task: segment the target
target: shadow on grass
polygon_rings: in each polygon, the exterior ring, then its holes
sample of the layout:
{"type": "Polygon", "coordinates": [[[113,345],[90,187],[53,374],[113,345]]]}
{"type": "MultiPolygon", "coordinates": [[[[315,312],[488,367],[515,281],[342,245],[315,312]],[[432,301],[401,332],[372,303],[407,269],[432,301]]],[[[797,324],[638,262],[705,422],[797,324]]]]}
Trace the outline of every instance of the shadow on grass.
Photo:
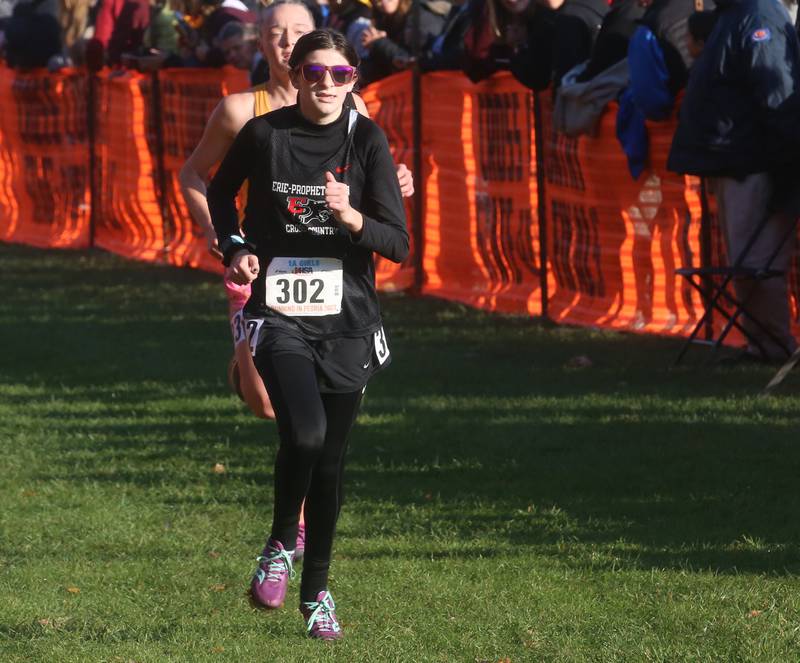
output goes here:
{"type": "MultiPolygon", "coordinates": [[[[571,565],[598,568],[669,568],[781,574],[800,572],[797,477],[800,472],[800,448],[796,443],[799,406],[792,398],[757,399],[752,396],[768,378],[769,369],[668,369],[679,341],[564,328],[520,318],[489,316],[452,304],[393,296],[383,303],[394,348],[395,365],[369,387],[361,421],[354,430],[348,474],[350,505],[359,526],[343,525],[344,534],[376,542],[351,556],[368,558],[396,555],[444,558],[507,553],[528,548],[571,565]],[[424,541],[415,552],[381,544],[381,537],[424,541]],[[593,366],[580,371],[564,367],[576,355],[590,356],[593,366]]],[[[1,340],[12,359],[0,368],[9,409],[26,410],[50,431],[47,447],[59,451],[32,475],[38,480],[127,484],[144,490],[170,483],[176,490],[158,497],[166,504],[204,504],[210,498],[182,490],[197,484],[199,467],[216,503],[253,504],[247,486],[271,484],[270,471],[276,441],[275,426],[249,418],[226,392],[222,372],[230,350],[221,292],[214,276],[124,262],[100,253],[66,254],[2,247],[2,257],[13,263],[41,259],[37,266],[3,288],[1,340]],[[223,452],[230,472],[223,478],[208,476],[206,465],[223,452]],[[51,288],[39,307],[22,308],[40,281],[51,288]],[[103,280],[101,284],[86,283],[87,273],[103,280]]]]}

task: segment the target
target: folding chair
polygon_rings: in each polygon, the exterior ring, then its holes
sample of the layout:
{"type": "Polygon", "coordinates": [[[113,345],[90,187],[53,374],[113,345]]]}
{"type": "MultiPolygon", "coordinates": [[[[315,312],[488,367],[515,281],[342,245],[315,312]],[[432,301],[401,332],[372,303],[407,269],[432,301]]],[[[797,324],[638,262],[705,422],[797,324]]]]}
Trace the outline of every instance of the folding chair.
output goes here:
{"type": "Polygon", "coordinates": [[[747,316],[750,321],[790,357],[793,351],[758,319],[751,314],[747,307],[749,296],[742,301],[728,288],[736,278],[744,278],[756,281],[761,281],[773,278],[783,278],[787,272],[771,267],[784,244],[794,236],[797,219],[790,224],[786,233],[768,258],[765,264],[760,267],[745,267],[743,264],[770,220],[769,214],[765,216],[753,231],[745,245],[731,266],[722,267],[693,267],[676,269],[676,273],[685,278],[692,287],[700,293],[703,298],[705,309],[702,316],[685,342],[674,363],[677,366],[690,347],[695,342],[701,329],[711,322],[715,310],[727,320],[717,339],[713,339],[713,331],[708,340],[699,342],[712,345],[715,353],[734,327],[765,356],[767,355],[761,341],[743,326],[739,321],[741,315],[747,316]]]}
{"type": "Polygon", "coordinates": [[[786,363],[784,363],[766,386],[762,393],[766,394],[770,392],[779,385],[780,385],[789,373],[800,361],[800,347],[798,347],[786,363]]]}

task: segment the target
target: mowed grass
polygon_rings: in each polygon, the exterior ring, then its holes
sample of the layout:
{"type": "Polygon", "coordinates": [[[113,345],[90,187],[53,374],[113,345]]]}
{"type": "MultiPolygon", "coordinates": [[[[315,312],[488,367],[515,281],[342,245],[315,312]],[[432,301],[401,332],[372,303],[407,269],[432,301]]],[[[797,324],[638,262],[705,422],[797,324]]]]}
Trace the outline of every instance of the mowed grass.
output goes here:
{"type": "Polygon", "coordinates": [[[292,582],[285,609],[268,613],[251,607],[246,589],[271,519],[276,426],[250,417],[227,387],[224,376],[231,349],[223,295],[217,276],[125,261],[101,252],[51,252],[1,245],[0,261],[0,661],[137,661],[418,661],[800,661],[800,437],[798,433],[800,370],[771,398],[757,396],[773,371],[763,367],[718,367],[689,362],[685,369],[669,369],[678,341],[554,326],[525,318],[491,316],[450,303],[398,295],[383,297],[384,315],[394,354],[394,366],[372,382],[351,441],[344,504],[330,582],[347,637],[333,646],[307,640],[297,608],[299,581],[292,582]],[[579,354],[591,358],[590,367],[570,368],[579,354]]]}

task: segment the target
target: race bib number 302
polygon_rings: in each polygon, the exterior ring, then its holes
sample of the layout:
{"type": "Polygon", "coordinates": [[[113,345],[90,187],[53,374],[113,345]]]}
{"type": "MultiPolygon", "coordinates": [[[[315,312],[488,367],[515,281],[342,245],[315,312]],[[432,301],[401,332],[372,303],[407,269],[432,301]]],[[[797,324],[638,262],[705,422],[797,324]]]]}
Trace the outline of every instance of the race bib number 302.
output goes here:
{"type": "Polygon", "coordinates": [[[287,316],[326,316],[340,313],[343,293],[343,280],[342,261],[334,258],[278,257],[272,259],[267,270],[266,281],[266,306],[287,316]]]}

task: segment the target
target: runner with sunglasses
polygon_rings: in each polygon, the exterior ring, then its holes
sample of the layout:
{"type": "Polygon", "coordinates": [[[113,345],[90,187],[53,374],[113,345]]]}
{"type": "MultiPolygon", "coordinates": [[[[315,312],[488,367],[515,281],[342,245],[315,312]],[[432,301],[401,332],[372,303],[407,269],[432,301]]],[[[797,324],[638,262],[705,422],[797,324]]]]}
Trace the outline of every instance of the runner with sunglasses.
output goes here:
{"type": "MultiPolygon", "coordinates": [[[[210,254],[221,258],[206,199],[206,182],[212,168],[221,161],[239,131],[252,118],[296,102],[297,92],[290,80],[288,62],[295,44],[300,37],[314,29],[314,20],[304,0],[277,0],[262,10],[260,17],[260,47],[269,65],[270,77],[268,82],[245,92],[228,95],[220,101],[209,119],[200,142],[181,170],[180,178],[183,195],[191,215],[206,237],[210,254]]],[[[250,295],[250,285],[238,285],[225,278],[225,288],[229,303],[229,317],[234,340],[234,355],[229,363],[228,378],[232,388],[258,418],[274,419],[274,412],[262,380],[253,363],[242,310],[250,295]]],[[[397,176],[403,196],[410,197],[414,192],[412,175],[404,164],[397,166],[397,176]]],[[[366,106],[360,96],[351,94],[345,102],[368,117],[366,106]]],[[[302,558],[304,543],[304,525],[302,513],[296,549],[298,559],[302,558]]]]}
{"type": "Polygon", "coordinates": [[[375,284],[373,251],[398,263],[407,257],[409,244],[402,199],[386,137],[374,123],[344,105],[355,81],[358,56],[342,35],[330,30],[317,30],[300,38],[288,63],[299,103],[249,121],[239,133],[209,187],[208,202],[229,279],[240,284],[252,283],[252,295],[245,308],[246,322],[254,328],[255,361],[276,412],[280,443],[275,466],[275,500],[272,527],[257,573],[263,574],[256,598],[269,607],[282,606],[293,567],[299,508],[305,497],[306,545],[300,593],[302,611],[310,637],[329,639],[342,637],[327,584],[335,527],[341,505],[343,469],[347,440],[369,377],[389,364],[391,358],[383,329],[375,284]],[[248,183],[248,201],[240,235],[235,195],[246,179],[248,183]]]}
{"type": "MultiPolygon", "coordinates": [[[[206,201],[206,181],[212,168],[221,161],[240,129],[251,118],[296,102],[296,91],[289,78],[288,61],[296,41],[303,35],[314,29],[314,20],[304,0],[277,0],[262,10],[260,17],[260,47],[269,65],[270,77],[268,82],[245,92],[228,95],[220,101],[210,117],[200,142],[181,170],[180,177],[182,191],[191,216],[201,228],[208,241],[209,252],[216,257],[220,256],[206,201]]],[[[265,389],[252,361],[247,343],[247,334],[242,323],[241,309],[251,294],[249,286],[239,286],[226,280],[225,287],[229,302],[229,315],[234,338],[234,356],[229,367],[229,383],[256,416],[263,418],[275,418],[265,389]]],[[[405,165],[401,164],[396,169],[403,197],[410,197],[414,192],[412,175],[405,165]]],[[[362,99],[357,95],[350,95],[346,102],[368,117],[368,112],[362,99]]]]}

